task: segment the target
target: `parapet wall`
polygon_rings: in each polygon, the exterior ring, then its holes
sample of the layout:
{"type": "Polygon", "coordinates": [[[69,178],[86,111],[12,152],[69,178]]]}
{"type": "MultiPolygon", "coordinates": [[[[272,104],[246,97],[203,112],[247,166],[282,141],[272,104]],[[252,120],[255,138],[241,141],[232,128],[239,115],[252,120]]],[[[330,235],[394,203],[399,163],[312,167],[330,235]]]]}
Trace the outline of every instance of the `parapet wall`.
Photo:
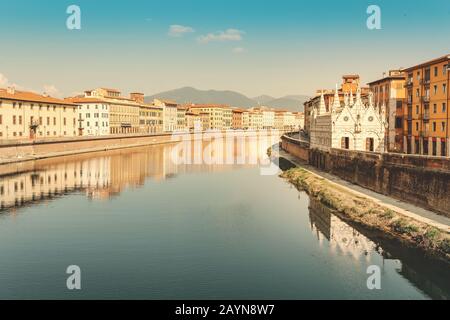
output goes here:
{"type": "Polygon", "coordinates": [[[388,153],[384,154],[361,152],[338,149],[333,149],[329,152],[308,148],[304,145],[291,143],[286,137],[282,137],[282,148],[304,160],[306,154],[308,154],[308,163],[317,168],[335,175],[345,180],[382,194],[387,195],[405,201],[450,217],[450,159],[446,158],[388,153]]]}
{"type": "Polygon", "coordinates": [[[202,139],[207,135],[214,137],[222,135],[231,135],[239,137],[252,136],[259,136],[266,133],[254,131],[246,131],[236,130],[234,131],[226,131],[191,133],[188,132],[141,135],[115,135],[95,137],[84,137],[62,138],[28,141],[16,141],[0,143],[0,164],[15,163],[39,159],[91,152],[102,151],[166,143],[175,142],[185,139],[202,139]]]}

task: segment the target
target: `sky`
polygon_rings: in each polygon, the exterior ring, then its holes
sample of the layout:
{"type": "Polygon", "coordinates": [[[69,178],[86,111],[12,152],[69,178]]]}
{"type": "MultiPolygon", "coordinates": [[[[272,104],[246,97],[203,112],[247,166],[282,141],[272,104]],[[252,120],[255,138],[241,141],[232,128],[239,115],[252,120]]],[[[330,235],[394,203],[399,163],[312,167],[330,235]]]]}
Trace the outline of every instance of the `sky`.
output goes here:
{"type": "Polygon", "coordinates": [[[199,89],[234,90],[251,97],[266,94],[278,97],[290,94],[312,95],[318,88],[334,88],[344,74],[359,74],[364,83],[380,78],[386,70],[409,66],[450,53],[450,0],[407,1],[403,0],[349,0],[345,1],[261,0],[63,0],[0,0],[2,15],[0,22],[0,87],[14,84],[18,87],[66,97],[94,87],[116,87],[126,93],[140,91],[148,95],[185,86],[191,86],[199,89]],[[381,10],[381,30],[371,30],[366,26],[368,5],[378,5],[381,10]],[[69,30],[65,24],[70,15],[66,11],[69,5],[78,5],[81,11],[81,30],[69,30]]]}

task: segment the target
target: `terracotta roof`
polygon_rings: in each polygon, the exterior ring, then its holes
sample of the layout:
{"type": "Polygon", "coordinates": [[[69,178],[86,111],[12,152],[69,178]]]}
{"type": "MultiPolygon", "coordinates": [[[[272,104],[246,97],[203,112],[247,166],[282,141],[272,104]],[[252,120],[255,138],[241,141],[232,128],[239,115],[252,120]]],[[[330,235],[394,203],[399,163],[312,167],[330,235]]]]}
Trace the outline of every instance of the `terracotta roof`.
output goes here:
{"type": "Polygon", "coordinates": [[[14,94],[8,93],[7,89],[0,88],[0,99],[16,100],[20,101],[35,102],[39,103],[58,104],[66,105],[75,106],[75,104],[64,100],[48,96],[41,95],[33,92],[21,91],[15,90],[14,94]]]}
{"type": "MultiPolygon", "coordinates": [[[[122,92],[116,89],[106,88],[101,87],[103,88],[99,88],[107,91],[115,92],[120,93],[122,92]]],[[[94,90],[89,90],[92,91],[94,90]]]]}
{"type": "Polygon", "coordinates": [[[161,110],[164,108],[156,106],[152,104],[140,104],[139,106],[144,108],[155,109],[161,110]]]}
{"type": "Polygon", "coordinates": [[[424,62],[409,68],[402,69],[402,71],[410,71],[419,68],[424,67],[429,65],[446,61],[450,60],[450,54],[447,55],[443,56],[442,56],[438,58],[424,62]]]}
{"type": "Polygon", "coordinates": [[[70,98],[66,98],[63,100],[77,104],[80,103],[107,103],[107,101],[99,99],[99,98],[78,97],[77,97],[68,97],[70,98]]]}
{"type": "Polygon", "coordinates": [[[220,108],[231,109],[230,107],[226,105],[216,104],[197,104],[193,105],[189,108],[220,108]]]}

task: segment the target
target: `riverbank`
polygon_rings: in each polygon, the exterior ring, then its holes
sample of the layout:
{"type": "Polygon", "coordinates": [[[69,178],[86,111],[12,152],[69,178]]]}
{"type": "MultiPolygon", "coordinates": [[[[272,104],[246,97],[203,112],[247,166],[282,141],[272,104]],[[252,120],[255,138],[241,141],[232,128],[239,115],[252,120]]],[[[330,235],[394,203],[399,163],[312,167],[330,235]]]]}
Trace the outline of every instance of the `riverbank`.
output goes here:
{"type": "Polygon", "coordinates": [[[370,197],[347,188],[320,176],[311,171],[297,163],[293,163],[295,167],[283,172],[281,176],[286,179],[298,189],[306,192],[312,197],[332,210],[338,216],[344,220],[360,225],[371,230],[379,231],[390,238],[399,240],[408,245],[422,250],[428,254],[450,263],[450,241],[449,226],[444,223],[435,221],[431,219],[407,213],[404,209],[378,201],[370,197]]]}

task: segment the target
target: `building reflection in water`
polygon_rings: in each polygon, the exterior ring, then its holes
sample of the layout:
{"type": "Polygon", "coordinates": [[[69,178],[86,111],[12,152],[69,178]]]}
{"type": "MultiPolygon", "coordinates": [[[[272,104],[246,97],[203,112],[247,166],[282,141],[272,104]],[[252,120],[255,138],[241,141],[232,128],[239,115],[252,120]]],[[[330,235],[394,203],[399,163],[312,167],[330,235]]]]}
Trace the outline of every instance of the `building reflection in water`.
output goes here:
{"type": "Polygon", "coordinates": [[[2,166],[0,180],[0,207],[2,211],[14,209],[55,198],[73,192],[84,192],[90,199],[108,199],[119,194],[127,188],[138,188],[144,185],[145,181],[150,178],[159,181],[174,177],[180,174],[195,172],[216,172],[258,165],[266,156],[266,150],[271,145],[271,141],[262,139],[260,140],[247,137],[244,142],[237,139],[230,141],[222,139],[213,139],[209,141],[190,141],[186,142],[135,148],[41,160],[20,164],[18,170],[17,165],[2,166]],[[13,173],[21,170],[23,173],[13,173]]]}
{"type": "Polygon", "coordinates": [[[309,214],[311,231],[316,236],[320,246],[329,248],[331,254],[346,256],[356,261],[363,261],[367,264],[378,264],[373,262],[377,256],[382,260],[381,269],[387,266],[392,267],[405,278],[419,288],[433,299],[450,299],[450,287],[447,279],[450,277],[449,269],[445,263],[430,262],[423,254],[418,252],[411,254],[411,249],[397,243],[375,235],[370,235],[369,231],[360,231],[345,222],[333,214],[331,210],[323,205],[319,201],[310,198],[309,214]],[[376,241],[371,240],[370,238],[377,239],[376,241]]]}

